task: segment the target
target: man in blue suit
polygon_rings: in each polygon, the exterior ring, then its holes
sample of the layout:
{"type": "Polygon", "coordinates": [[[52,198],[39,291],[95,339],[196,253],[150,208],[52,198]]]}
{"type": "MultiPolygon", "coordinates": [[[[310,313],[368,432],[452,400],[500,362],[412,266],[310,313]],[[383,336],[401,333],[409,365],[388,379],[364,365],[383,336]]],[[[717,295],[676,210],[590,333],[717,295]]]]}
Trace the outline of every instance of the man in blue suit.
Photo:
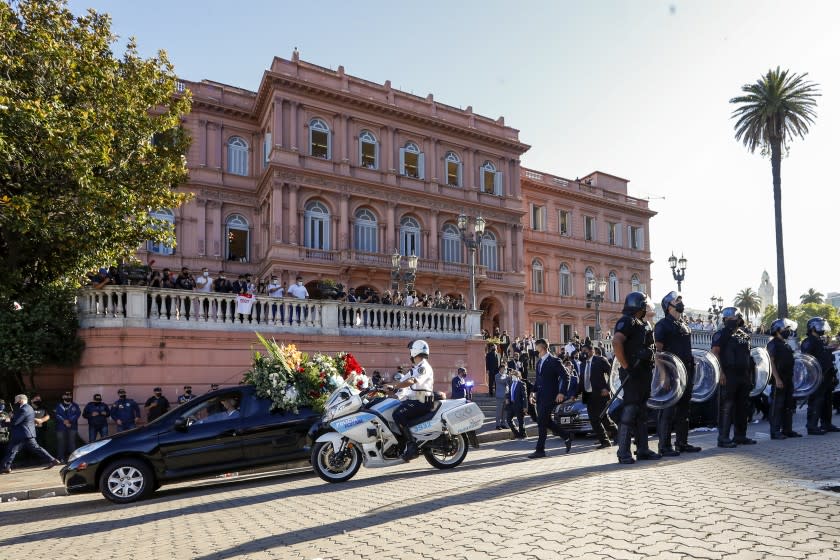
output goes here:
{"type": "Polygon", "coordinates": [[[466,398],[466,369],[463,367],[458,367],[457,374],[452,380],[451,385],[451,399],[459,399],[466,398]]]}
{"type": "Polygon", "coordinates": [[[533,392],[530,397],[531,402],[536,406],[538,429],[538,438],[535,452],[527,456],[532,459],[546,457],[545,446],[548,430],[552,422],[551,413],[555,404],[561,403],[565,400],[568,389],[569,375],[557,359],[548,353],[548,342],[544,339],[539,339],[536,343],[538,358],[536,368],[536,379],[533,392]]]}
{"type": "Polygon", "coordinates": [[[49,462],[47,470],[61,463],[36,443],[35,420],[35,414],[33,409],[28,403],[28,397],[22,394],[15,397],[15,403],[17,407],[11,419],[5,422],[11,426],[11,438],[5,455],[0,466],[0,474],[11,474],[11,466],[15,457],[22,447],[26,447],[33,453],[42,457],[49,462]]]}
{"type": "Polygon", "coordinates": [[[514,370],[511,373],[510,390],[507,414],[508,424],[513,434],[513,437],[517,439],[524,439],[526,435],[524,428],[524,415],[527,409],[527,389],[525,384],[521,378],[521,372],[514,370]],[[517,432],[513,421],[515,417],[518,421],[519,429],[517,432]]]}

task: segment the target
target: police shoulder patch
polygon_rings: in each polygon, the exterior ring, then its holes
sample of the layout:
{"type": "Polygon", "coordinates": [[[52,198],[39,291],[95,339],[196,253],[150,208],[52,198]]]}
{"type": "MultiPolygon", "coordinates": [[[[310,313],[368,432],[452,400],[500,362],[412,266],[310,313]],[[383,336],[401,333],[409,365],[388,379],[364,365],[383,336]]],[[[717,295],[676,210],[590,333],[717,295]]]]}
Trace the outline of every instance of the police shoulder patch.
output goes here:
{"type": "Polygon", "coordinates": [[[711,345],[714,346],[720,345],[719,344],[722,337],[722,331],[719,331],[715,332],[712,338],[712,342],[711,345]]]}
{"type": "Polygon", "coordinates": [[[631,325],[631,321],[629,317],[623,316],[618,321],[615,326],[615,331],[624,333],[631,325]]]}

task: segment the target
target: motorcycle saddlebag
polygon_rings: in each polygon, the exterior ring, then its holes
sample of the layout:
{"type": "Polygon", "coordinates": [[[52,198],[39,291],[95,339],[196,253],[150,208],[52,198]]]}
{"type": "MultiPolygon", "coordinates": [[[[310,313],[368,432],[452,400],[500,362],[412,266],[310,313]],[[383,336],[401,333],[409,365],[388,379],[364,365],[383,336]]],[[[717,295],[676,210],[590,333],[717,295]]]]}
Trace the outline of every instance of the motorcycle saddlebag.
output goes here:
{"type": "Polygon", "coordinates": [[[465,404],[447,411],[441,416],[450,433],[455,435],[479,429],[483,424],[485,419],[484,414],[481,410],[478,405],[472,402],[469,402],[465,404]]]}

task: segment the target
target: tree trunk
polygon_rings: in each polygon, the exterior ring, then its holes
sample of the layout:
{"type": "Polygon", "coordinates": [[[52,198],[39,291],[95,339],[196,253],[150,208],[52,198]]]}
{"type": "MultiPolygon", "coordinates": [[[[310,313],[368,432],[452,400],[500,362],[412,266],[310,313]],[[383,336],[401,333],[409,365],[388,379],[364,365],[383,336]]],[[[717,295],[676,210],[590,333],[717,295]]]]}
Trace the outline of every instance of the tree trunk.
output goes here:
{"type": "Polygon", "coordinates": [[[777,270],[778,308],[778,318],[786,318],[788,315],[788,308],[786,292],[786,282],[783,239],[782,218],[781,177],[780,175],[781,155],[781,139],[773,139],[771,142],[771,162],[773,181],[776,244],[777,270]]]}

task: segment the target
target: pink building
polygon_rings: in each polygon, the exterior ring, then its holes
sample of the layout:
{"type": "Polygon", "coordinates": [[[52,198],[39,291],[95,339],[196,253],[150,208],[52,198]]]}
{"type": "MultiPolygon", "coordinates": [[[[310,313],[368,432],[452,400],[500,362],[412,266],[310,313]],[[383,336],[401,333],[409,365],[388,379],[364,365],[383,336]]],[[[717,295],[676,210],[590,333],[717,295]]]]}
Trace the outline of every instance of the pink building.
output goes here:
{"type": "MultiPolygon", "coordinates": [[[[275,58],[256,92],[208,81],[182,83],[193,95],[193,111],[183,120],[193,139],[187,158],[191,179],[179,188],[195,196],[180,208],[158,210],[157,216],[174,222],[177,246],[150,244],[139,251],[141,261],[155,260],[154,269],[208,268],[212,277],[250,273],[260,280],[275,275],[290,286],[300,275],[313,295],[325,279],[356,288],[395,289],[470,297],[470,248],[462,239],[458,216],[468,216],[467,236],[480,216],[486,225],[477,254],[475,276],[477,311],[413,309],[309,300],[301,311],[289,297],[279,301],[260,295],[252,313],[245,318],[219,312],[234,303],[228,294],[148,291],[145,287],[122,286],[81,294],[80,311],[87,347],[74,381],[82,399],[100,390],[108,400],[117,386],[133,387],[137,399],[159,384],[171,395],[179,385],[237,381],[249,364],[256,331],[309,350],[353,351],[369,372],[377,368],[387,372],[407,362],[406,343],[415,337],[429,338],[440,389],[445,389],[457,366],[466,364],[477,382],[485,380],[480,328],[505,327],[512,335],[535,331],[555,339],[592,325],[592,312],[584,307],[584,270],[609,279],[614,272],[621,298],[636,280],[641,288],[649,282],[648,219],[653,215],[644,201],[626,197],[626,181],[597,171],[580,184],[520,168],[520,157],[529,148],[505,122],[436,102],[431,94],[423,98],[368,81],[299,60],[296,52],[290,60],[275,58]],[[297,312],[301,323],[276,321],[278,303],[287,318],[297,312]],[[608,224],[617,224],[618,240],[612,244],[608,224]],[[570,213],[565,227],[556,221],[563,211],[570,213]],[[406,269],[412,256],[416,257],[416,272],[406,269]],[[568,290],[561,269],[569,267],[568,290]],[[584,234],[590,227],[597,232],[592,240],[584,234]]],[[[619,304],[604,303],[602,322],[618,313],[619,304]]]]}

